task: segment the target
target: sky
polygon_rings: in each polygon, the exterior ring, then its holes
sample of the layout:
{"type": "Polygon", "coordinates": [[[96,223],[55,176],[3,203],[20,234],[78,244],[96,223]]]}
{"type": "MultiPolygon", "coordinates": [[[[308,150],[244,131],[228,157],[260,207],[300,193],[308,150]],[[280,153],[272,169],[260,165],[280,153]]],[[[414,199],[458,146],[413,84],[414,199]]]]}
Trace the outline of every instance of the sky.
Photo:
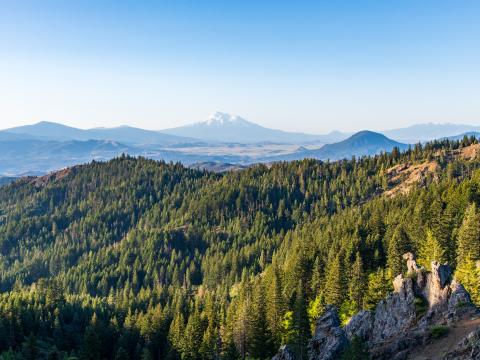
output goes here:
{"type": "Polygon", "coordinates": [[[231,113],[268,127],[314,133],[324,133],[334,130],[351,131],[365,129],[379,130],[426,122],[480,124],[480,2],[475,0],[401,0],[277,1],[245,0],[241,1],[55,0],[0,0],[0,129],[43,121],[53,121],[82,128],[127,125],[159,130],[203,120],[216,111],[231,113]]]}

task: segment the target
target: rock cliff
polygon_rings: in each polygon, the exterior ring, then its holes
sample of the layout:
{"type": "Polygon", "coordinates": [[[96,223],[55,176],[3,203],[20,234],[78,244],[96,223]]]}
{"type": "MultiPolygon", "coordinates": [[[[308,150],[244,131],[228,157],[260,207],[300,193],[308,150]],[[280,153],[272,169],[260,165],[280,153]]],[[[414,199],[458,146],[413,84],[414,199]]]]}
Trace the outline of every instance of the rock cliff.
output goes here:
{"type": "MultiPolygon", "coordinates": [[[[408,253],[404,255],[408,271],[406,276],[399,275],[393,280],[394,291],[383,300],[379,302],[373,311],[362,310],[353,317],[346,326],[342,329],[335,307],[328,306],[325,312],[317,321],[314,335],[309,344],[309,360],[336,360],[352,339],[359,338],[365,343],[372,359],[408,359],[413,349],[420,347],[430,341],[433,335],[432,331],[434,327],[445,328],[473,316],[478,316],[478,311],[472,303],[469,295],[463,286],[452,278],[452,272],[449,265],[432,262],[430,272],[417,265],[413,254],[408,253]]],[[[441,355],[445,359],[480,359],[480,328],[462,342],[448,355],[441,355]]]]}

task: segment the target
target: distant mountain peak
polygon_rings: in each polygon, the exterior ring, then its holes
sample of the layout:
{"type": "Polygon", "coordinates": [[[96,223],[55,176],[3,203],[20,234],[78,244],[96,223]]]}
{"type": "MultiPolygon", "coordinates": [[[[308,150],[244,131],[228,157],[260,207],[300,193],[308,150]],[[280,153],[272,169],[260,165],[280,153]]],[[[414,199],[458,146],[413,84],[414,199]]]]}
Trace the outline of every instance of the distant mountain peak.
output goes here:
{"type": "Polygon", "coordinates": [[[233,116],[227,113],[217,111],[213,114],[206,120],[199,123],[201,124],[219,126],[229,124],[237,124],[241,123],[244,124],[249,123],[249,122],[242,118],[238,116],[237,115],[233,116]]]}

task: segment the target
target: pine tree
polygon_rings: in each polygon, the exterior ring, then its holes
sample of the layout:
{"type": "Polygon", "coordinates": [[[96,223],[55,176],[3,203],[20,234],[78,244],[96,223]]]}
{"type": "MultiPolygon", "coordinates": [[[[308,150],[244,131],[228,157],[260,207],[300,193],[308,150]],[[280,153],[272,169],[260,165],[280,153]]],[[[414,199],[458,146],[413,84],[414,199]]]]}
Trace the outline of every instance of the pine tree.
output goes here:
{"type": "Polygon", "coordinates": [[[363,263],[362,258],[359,252],[357,252],[355,261],[352,267],[352,272],[349,283],[349,298],[355,305],[356,311],[360,311],[363,307],[363,299],[366,288],[366,279],[363,268],[363,263]]]}
{"type": "Polygon", "coordinates": [[[280,269],[276,266],[272,270],[273,275],[269,285],[267,300],[267,307],[266,312],[269,328],[271,332],[275,349],[279,347],[281,343],[282,331],[282,321],[286,308],[285,302],[283,297],[282,284],[280,273],[280,269]]]}
{"type": "Polygon", "coordinates": [[[252,312],[251,316],[252,322],[251,341],[249,354],[254,358],[261,359],[271,358],[275,350],[272,343],[272,336],[267,319],[266,310],[266,305],[265,292],[262,284],[260,280],[257,280],[253,289],[252,306],[252,312]]]}
{"type": "Polygon", "coordinates": [[[323,264],[321,264],[319,255],[317,256],[314,263],[312,271],[311,290],[313,294],[317,294],[322,284],[323,264]]]}
{"type": "Polygon", "coordinates": [[[375,272],[369,274],[368,279],[368,285],[366,293],[364,299],[364,307],[370,310],[374,309],[378,302],[386,297],[386,296],[391,290],[391,283],[387,275],[385,270],[380,268],[375,272]]]}
{"type": "Polygon", "coordinates": [[[30,334],[30,335],[22,345],[22,354],[24,359],[27,360],[36,360],[39,353],[39,350],[37,346],[37,342],[36,337],[32,334],[30,334]]]}
{"type": "Polygon", "coordinates": [[[458,265],[455,273],[455,277],[465,288],[470,294],[472,301],[478,305],[480,305],[480,262],[476,262],[470,257],[465,257],[458,265]]]}
{"type": "Polygon", "coordinates": [[[308,341],[310,337],[310,327],[308,319],[307,307],[307,303],[303,291],[304,287],[300,280],[297,288],[295,301],[293,311],[292,325],[293,331],[293,337],[291,345],[297,357],[297,359],[302,360],[307,358],[307,347],[308,341]]]}
{"type": "Polygon", "coordinates": [[[403,225],[398,225],[395,230],[389,243],[388,250],[388,264],[393,276],[403,273],[405,269],[405,265],[404,261],[402,257],[409,249],[409,243],[408,238],[402,226],[403,225]]]}
{"type": "Polygon", "coordinates": [[[480,216],[477,211],[475,203],[471,203],[466,209],[463,221],[458,233],[457,265],[457,266],[461,266],[462,262],[469,258],[473,260],[480,260],[480,216]]]}
{"type": "Polygon", "coordinates": [[[449,214],[444,212],[442,203],[440,199],[435,199],[431,205],[428,212],[429,218],[428,225],[433,237],[438,244],[439,247],[443,249],[442,254],[442,258],[434,259],[440,262],[449,261],[454,260],[454,253],[453,258],[449,259],[449,252],[445,251],[449,248],[450,244],[451,232],[451,220],[448,216],[449,214]]]}
{"type": "Polygon", "coordinates": [[[419,263],[423,265],[426,269],[431,270],[431,261],[437,261],[442,263],[446,260],[444,256],[445,252],[444,248],[434,235],[432,231],[428,229],[426,232],[426,239],[423,243],[420,250],[419,263]]]}
{"type": "Polygon", "coordinates": [[[336,255],[328,264],[325,283],[325,291],[324,293],[326,305],[334,305],[340,307],[343,299],[344,293],[344,285],[343,272],[342,272],[340,255],[336,255]]]}
{"type": "Polygon", "coordinates": [[[85,332],[83,349],[82,354],[82,360],[93,360],[101,358],[101,344],[99,340],[98,336],[96,332],[95,326],[91,325],[87,327],[85,332]]]}
{"type": "Polygon", "coordinates": [[[177,310],[176,314],[175,314],[168,333],[169,340],[172,348],[173,352],[179,355],[184,353],[184,347],[185,339],[184,341],[185,324],[184,317],[181,312],[177,310]]]}
{"type": "Polygon", "coordinates": [[[211,360],[219,359],[220,355],[220,349],[221,345],[220,340],[220,335],[219,331],[220,325],[218,310],[219,310],[215,303],[213,297],[209,295],[206,300],[205,305],[205,313],[206,319],[208,324],[203,336],[202,343],[200,351],[202,358],[207,359],[213,359],[211,360]]]}
{"type": "Polygon", "coordinates": [[[233,328],[233,339],[237,349],[242,359],[246,358],[248,354],[250,343],[251,345],[252,318],[251,314],[252,304],[252,294],[250,282],[245,271],[242,275],[242,282],[239,296],[235,305],[236,308],[235,321],[233,328]]]}
{"type": "Polygon", "coordinates": [[[185,359],[199,359],[199,351],[201,348],[203,337],[203,332],[204,330],[202,321],[199,310],[197,305],[194,310],[190,315],[186,326],[184,335],[185,339],[184,344],[184,352],[183,354],[185,359]]]}

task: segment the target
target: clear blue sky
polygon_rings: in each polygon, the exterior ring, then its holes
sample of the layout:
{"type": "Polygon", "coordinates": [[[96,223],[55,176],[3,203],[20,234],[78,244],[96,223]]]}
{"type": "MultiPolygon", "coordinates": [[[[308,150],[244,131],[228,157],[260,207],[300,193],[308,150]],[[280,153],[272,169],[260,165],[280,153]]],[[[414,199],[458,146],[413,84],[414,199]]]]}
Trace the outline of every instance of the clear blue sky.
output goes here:
{"type": "Polygon", "coordinates": [[[171,1],[5,0],[0,2],[0,128],[46,120],[82,127],[107,126],[127,124],[154,129],[160,129],[201,120],[217,110],[236,114],[270,127],[319,133],[334,130],[383,129],[423,122],[451,122],[480,124],[480,2],[456,0],[288,1],[171,1]]]}

